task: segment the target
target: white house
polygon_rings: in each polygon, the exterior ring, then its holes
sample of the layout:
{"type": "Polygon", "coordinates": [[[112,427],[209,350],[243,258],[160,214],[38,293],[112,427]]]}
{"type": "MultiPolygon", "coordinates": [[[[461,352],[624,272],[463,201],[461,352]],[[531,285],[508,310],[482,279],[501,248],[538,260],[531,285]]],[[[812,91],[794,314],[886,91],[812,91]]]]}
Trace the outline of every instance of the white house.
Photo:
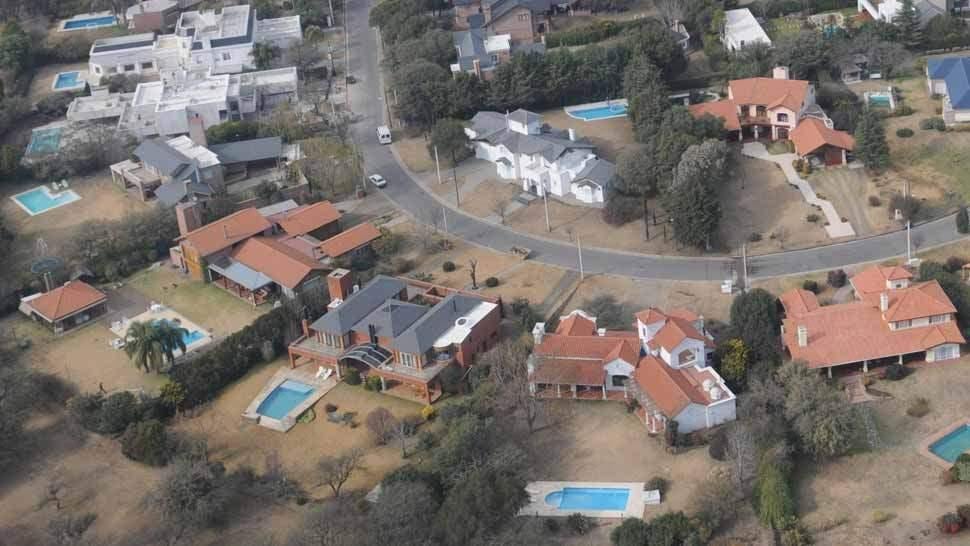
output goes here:
{"type": "Polygon", "coordinates": [[[210,71],[214,74],[237,73],[253,68],[252,50],[255,43],[268,43],[284,49],[302,41],[302,34],[299,16],[260,20],[250,5],[226,6],[219,11],[187,11],[180,14],[173,34],[158,35],[146,33],[95,40],[89,52],[89,77],[95,85],[103,77],[118,74],[160,74],[163,79],[172,78],[178,71],[210,71]]]}
{"type": "Polygon", "coordinates": [[[931,58],[927,61],[926,72],[928,89],[930,94],[942,95],[942,116],[946,125],[952,125],[970,122],[970,57],[954,57],[931,58]]]}
{"type": "Polygon", "coordinates": [[[598,158],[593,143],[577,137],[574,131],[557,131],[543,125],[541,115],[520,109],[508,114],[484,111],[477,113],[472,119],[472,127],[464,129],[472,143],[476,157],[495,163],[499,178],[521,181],[523,190],[541,196],[548,194],[559,197],[572,197],[585,204],[597,205],[604,202],[606,192],[615,174],[615,167],[608,161],[598,158]]]}
{"type": "Polygon", "coordinates": [[[652,308],[637,313],[636,332],[610,331],[597,327],[596,318],[578,309],[562,317],[554,333],[547,333],[545,323],[538,323],[533,330],[534,349],[528,361],[531,392],[536,396],[565,398],[637,401],[637,413],[651,434],[663,431],[670,421],[677,421],[678,432],[686,433],[719,425],[736,419],[736,398],[718,373],[707,364],[714,349],[713,340],[704,328],[703,318],[683,309],[665,313],[652,308]]]}
{"type": "MultiPolygon", "coordinates": [[[[874,19],[891,23],[901,10],[903,6],[903,0],[857,0],[857,10],[860,14],[864,12],[874,19]]],[[[920,16],[921,22],[925,25],[929,20],[938,15],[945,15],[954,9],[954,0],[914,0],[913,4],[920,16]]]]}
{"type": "Polygon", "coordinates": [[[729,52],[735,52],[745,46],[760,43],[771,46],[772,42],[764,30],[748,8],[724,11],[725,19],[724,27],[721,34],[721,41],[729,52]]]}

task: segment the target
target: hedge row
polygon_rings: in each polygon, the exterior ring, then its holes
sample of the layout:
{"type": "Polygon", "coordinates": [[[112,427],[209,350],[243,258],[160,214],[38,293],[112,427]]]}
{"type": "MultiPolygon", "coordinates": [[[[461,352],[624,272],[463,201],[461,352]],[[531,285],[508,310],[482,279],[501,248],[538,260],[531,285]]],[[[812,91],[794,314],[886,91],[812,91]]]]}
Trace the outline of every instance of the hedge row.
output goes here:
{"type": "Polygon", "coordinates": [[[618,35],[625,30],[639,27],[651,19],[645,18],[626,21],[619,21],[599,20],[589,25],[568,30],[547,33],[546,38],[546,48],[553,48],[565,46],[579,46],[599,42],[618,35]]]}

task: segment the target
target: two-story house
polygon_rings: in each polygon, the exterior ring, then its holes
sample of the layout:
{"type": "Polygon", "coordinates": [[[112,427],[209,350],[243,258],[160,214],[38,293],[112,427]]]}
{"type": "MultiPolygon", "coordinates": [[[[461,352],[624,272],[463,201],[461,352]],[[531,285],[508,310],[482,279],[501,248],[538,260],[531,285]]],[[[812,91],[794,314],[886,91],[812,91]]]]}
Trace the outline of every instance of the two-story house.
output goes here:
{"type": "Polygon", "coordinates": [[[553,0],[457,0],[455,4],[453,29],[458,30],[466,30],[474,28],[483,28],[491,34],[501,35],[508,34],[514,44],[538,42],[549,29],[550,21],[549,16],[555,9],[565,9],[576,0],[560,2],[553,0]]]}
{"type": "Polygon", "coordinates": [[[960,358],[960,345],[966,342],[956,322],[956,309],[937,281],[914,283],[911,271],[899,266],[871,266],[849,279],[857,301],[821,307],[814,293],[805,290],[793,289],[782,294],[779,298],[786,312],[782,327],[782,341],[792,358],[803,361],[812,369],[825,369],[830,378],[835,367],[861,364],[862,371],[868,371],[870,365],[905,362],[907,358],[933,362],[960,358]]]}
{"type": "Polygon", "coordinates": [[[464,130],[471,141],[477,157],[495,163],[499,178],[521,181],[522,189],[540,196],[550,194],[559,197],[571,197],[585,204],[602,204],[616,171],[613,164],[598,157],[593,144],[584,139],[578,138],[574,131],[557,131],[543,125],[541,115],[520,109],[512,113],[478,112],[472,119],[472,126],[464,130]]]}
{"type": "Polygon", "coordinates": [[[670,421],[676,421],[680,432],[685,433],[718,425],[736,419],[736,398],[717,372],[707,364],[714,349],[713,338],[705,331],[703,318],[685,310],[674,310],[667,313],[651,308],[636,314],[636,331],[611,331],[597,327],[596,318],[578,309],[561,318],[555,332],[548,333],[544,323],[538,323],[533,330],[534,347],[527,363],[530,380],[530,389],[535,396],[600,400],[635,400],[638,415],[650,433],[661,433],[670,421]]]}
{"type": "Polygon", "coordinates": [[[348,270],[338,269],[329,274],[326,281],[331,300],[327,313],[311,324],[304,321],[304,334],[289,346],[290,366],[309,365],[330,368],[340,377],[349,366],[380,378],[383,391],[430,404],[440,397],[442,390],[439,374],[449,366],[468,367],[474,364],[476,356],[497,344],[502,301],[407,279],[379,275],[362,287],[355,285],[348,270]]]}
{"type": "Polygon", "coordinates": [[[499,65],[508,61],[511,55],[511,36],[507,34],[497,35],[489,35],[485,29],[479,28],[474,28],[453,33],[453,41],[457,53],[456,62],[450,65],[451,73],[463,72],[475,75],[482,79],[491,79],[493,72],[499,65]]]}

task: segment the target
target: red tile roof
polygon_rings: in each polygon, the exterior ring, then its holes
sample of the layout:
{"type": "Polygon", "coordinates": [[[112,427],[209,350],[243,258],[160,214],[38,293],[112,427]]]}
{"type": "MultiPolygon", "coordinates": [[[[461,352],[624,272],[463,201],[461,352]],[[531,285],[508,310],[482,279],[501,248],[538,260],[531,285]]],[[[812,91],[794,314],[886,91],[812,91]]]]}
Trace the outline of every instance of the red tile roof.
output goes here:
{"type": "Polygon", "coordinates": [[[682,318],[670,317],[664,326],[660,328],[648,344],[652,348],[660,347],[670,352],[672,351],[686,339],[693,339],[704,342],[704,345],[713,346],[713,342],[706,336],[699,332],[691,322],[682,318]]]}
{"type": "Polygon", "coordinates": [[[887,281],[906,280],[910,280],[914,277],[910,271],[901,266],[877,266],[867,268],[850,278],[850,282],[854,288],[859,294],[876,293],[887,290],[887,281]]]}
{"type": "Polygon", "coordinates": [[[567,385],[600,386],[604,383],[606,374],[602,361],[595,359],[548,358],[542,358],[531,376],[531,380],[538,383],[545,383],[567,385]]]}
{"type": "Polygon", "coordinates": [[[268,221],[254,208],[247,208],[205,225],[179,238],[179,240],[194,247],[202,257],[210,255],[225,249],[243,240],[272,228],[272,224],[268,221]]]}
{"type": "Polygon", "coordinates": [[[888,310],[884,313],[886,321],[901,321],[927,317],[936,315],[957,313],[955,307],[946,295],[937,281],[933,280],[928,282],[915,284],[903,289],[885,290],[881,292],[874,292],[863,294],[861,299],[875,307],[879,308],[881,295],[884,291],[889,298],[888,310]]]}
{"type": "Polygon", "coordinates": [[[757,105],[771,108],[782,106],[795,112],[796,116],[799,113],[807,95],[809,82],[801,80],[793,80],[759,77],[737,80],[731,80],[729,84],[730,96],[734,103],[742,105],[757,105]]]}
{"type": "Polygon", "coordinates": [[[635,317],[645,325],[655,323],[666,319],[667,315],[653,307],[635,313],[635,317]]]}
{"type": "Polygon", "coordinates": [[[290,289],[294,289],[302,283],[312,272],[326,269],[323,265],[306,256],[297,250],[275,240],[265,237],[254,237],[249,239],[233,251],[232,256],[235,260],[270,277],[274,282],[290,289]]]}
{"type": "Polygon", "coordinates": [[[556,330],[556,334],[571,336],[591,336],[596,334],[596,326],[595,322],[587,318],[579,313],[575,311],[565,318],[561,320],[556,330]]]}
{"type": "Polygon", "coordinates": [[[50,322],[54,322],[70,316],[92,306],[107,301],[107,295],[80,280],[70,281],[59,287],[26,302],[31,308],[50,322]]]}
{"type": "Polygon", "coordinates": [[[805,156],[812,153],[823,146],[827,145],[850,151],[854,149],[855,143],[854,138],[850,134],[827,127],[822,120],[814,118],[806,118],[799,122],[795,129],[790,132],[789,137],[793,144],[798,155],[805,156]]]}
{"type": "Polygon", "coordinates": [[[533,352],[538,356],[596,359],[605,364],[605,359],[614,352],[618,346],[622,348],[616,354],[632,365],[636,363],[640,351],[639,339],[634,337],[592,336],[572,336],[557,334],[546,334],[540,344],[534,347],[533,352]]]}
{"type": "Polygon", "coordinates": [[[724,120],[724,129],[737,131],[741,128],[736,103],[728,99],[715,101],[689,105],[688,109],[695,118],[703,117],[706,113],[718,118],[724,120]]]}
{"type": "Polygon", "coordinates": [[[819,303],[815,294],[809,291],[801,289],[793,289],[783,293],[779,298],[784,308],[787,315],[792,317],[816,310],[820,307],[819,303]]]}
{"type": "Polygon", "coordinates": [[[329,201],[322,201],[308,206],[301,207],[284,212],[278,222],[280,227],[290,235],[304,235],[326,225],[339,220],[342,215],[329,201]]]}
{"type": "Polygon", "coordinates": [[[381,231],[371,223],[363,223],[346,230],[339,234],[324,241],[319,245],[319,249],[327,256],[336,258],[368,244],[381,237],[381,231]]]}
{"type": "Polygon", "coordinates": [[[641,359],[633,375],[638,385],[663,414],[669,418],[673,418],[680,414],[686,407],[692,403],[708,406],[711,401],[704,391],[702,384],[703,379],[716,380],[712,374],[692,372],[687,369],[673,369],[657,357],[648,355],[641,359]]]}

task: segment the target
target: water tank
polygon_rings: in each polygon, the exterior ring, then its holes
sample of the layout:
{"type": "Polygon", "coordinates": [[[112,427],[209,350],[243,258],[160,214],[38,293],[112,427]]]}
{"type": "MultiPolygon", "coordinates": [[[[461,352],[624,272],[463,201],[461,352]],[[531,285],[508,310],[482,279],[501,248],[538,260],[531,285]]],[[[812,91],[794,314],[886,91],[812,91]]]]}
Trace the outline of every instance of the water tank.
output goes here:
{"type": "Polygon", "coordinates": [[[709,390],[710,398],[714,401],[716,401],[720,399],[722,395],[722,393],[721,389],[717,387],[714,387],[709,390]]]}

